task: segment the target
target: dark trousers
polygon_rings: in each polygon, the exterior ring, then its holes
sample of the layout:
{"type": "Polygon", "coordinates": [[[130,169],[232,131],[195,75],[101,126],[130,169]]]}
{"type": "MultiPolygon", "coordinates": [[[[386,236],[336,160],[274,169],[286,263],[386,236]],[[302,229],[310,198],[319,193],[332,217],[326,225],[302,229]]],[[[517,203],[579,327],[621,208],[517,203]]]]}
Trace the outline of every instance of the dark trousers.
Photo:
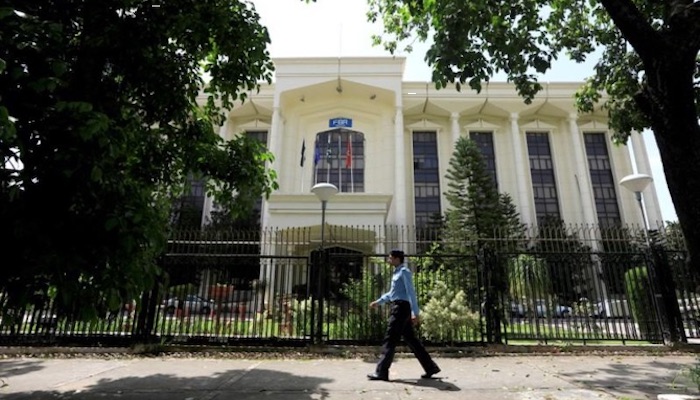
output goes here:
{"type": "Polygon", "coordinates": [[[396,347],[402,336],[405,342],[419,361],[426,373],[437,369],[437,366],[432,359],[420,341],[416,336],[411,319],[411,312],[410,303],[405,301],[392,302],[388,326],[382,345],[382,354],[376,368],[376,373],[387,377],[394,358],[396,347]]]}

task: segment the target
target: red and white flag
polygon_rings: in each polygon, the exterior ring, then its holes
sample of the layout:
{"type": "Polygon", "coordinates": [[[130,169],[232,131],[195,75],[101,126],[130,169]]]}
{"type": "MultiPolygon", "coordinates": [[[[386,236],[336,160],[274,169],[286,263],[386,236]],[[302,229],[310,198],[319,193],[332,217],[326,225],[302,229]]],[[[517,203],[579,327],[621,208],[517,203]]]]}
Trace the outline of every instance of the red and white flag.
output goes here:
{"type": "Polygon", "coordinates": [[[352,166],[352,146],[351,135],[348,135],[347,145],[345,163],[345,168],[351,168],[352,166]]]}

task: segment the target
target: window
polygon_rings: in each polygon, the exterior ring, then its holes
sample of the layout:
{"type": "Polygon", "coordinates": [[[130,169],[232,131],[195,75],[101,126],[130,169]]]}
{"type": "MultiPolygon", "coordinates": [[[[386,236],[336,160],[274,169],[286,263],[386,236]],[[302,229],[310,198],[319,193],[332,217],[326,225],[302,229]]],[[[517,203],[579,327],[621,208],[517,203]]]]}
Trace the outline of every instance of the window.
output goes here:
{"type": "Polygon", "coordinates": [[[192,174],[188,174],[187,179],[187,192],[181,197],[175,206],[173,217],[173,224],[179,228],[186,229],[197,229],[201,227],[205,198],[205,182],[203,178],[196,179],[192,174]]]}
{"type": "Polygon", "coordinates": [[[550,147],[548,137],[548,133],[538,132],[526,132],[530,168],[536,215],[539,224],[546,218],[560,218],[560,211],[558,201],[558,196],[550,147]]]}
{"type": "Polygon", "coordinates": [[[437,137],[436,132],[426,132],[418,131],[413,133],[413,160],[414,182],[415,222],[417,227],[426,227],[433,220],[440,217],[441,213],[441,207],[440,203],[441,195],[439,183],[439,167],[437,151],[437,137]]]}
{"type": "Polygon", "coordinates": [[[350,193],[355,192],[364,192],[364,135],[360,132],[340,128],[318,133],[316,137],[313,160],[314,170],[313,183],[327,182],[336,185],[340,192],[350,193]]]}
{"type": "Polygon", "coordinates": [[[493,132],[470,132],[470,139],[477,145],[486,164],[486,169],[491,175],[494,186],[498,190],[498,181],[496,171],[496,164],[493,140],[493,132]]]}
{"type": "Polygon", "coordinates": [[[609,155],[606,143],[606,137],[605,133],[584,133],[584,140],[587,157],[592,189],[596,206],[596,210],[599,224],[603,228],[615,226],[619,226],[621,222],[616,192],[616,185],[613,178],[609,155]]]}

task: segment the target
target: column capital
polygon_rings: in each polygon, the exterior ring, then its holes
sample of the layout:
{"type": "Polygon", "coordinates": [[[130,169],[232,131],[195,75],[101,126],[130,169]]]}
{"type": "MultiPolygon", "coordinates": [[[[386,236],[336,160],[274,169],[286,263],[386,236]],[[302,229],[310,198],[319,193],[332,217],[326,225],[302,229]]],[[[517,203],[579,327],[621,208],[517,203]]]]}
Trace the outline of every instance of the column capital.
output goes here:
{"type": "Polygon", "coordinates": [[[578,119],[578,114],[576,113],[569,113],[568,118],[569,121],[572,122],[576,122],[578,119]]]}
{"type": "Polygon", "coordinates": [[[519,114],[517,113],[511,113],[509,117],[510,121],[513,122],[517,121],[519,118],[519,114]]]}
{"type": "Polygon", "coordinates": [[[458,112],[451,112],[450,118],[454,120],[459,118],[460,117],[460,113],[458,112]]]}

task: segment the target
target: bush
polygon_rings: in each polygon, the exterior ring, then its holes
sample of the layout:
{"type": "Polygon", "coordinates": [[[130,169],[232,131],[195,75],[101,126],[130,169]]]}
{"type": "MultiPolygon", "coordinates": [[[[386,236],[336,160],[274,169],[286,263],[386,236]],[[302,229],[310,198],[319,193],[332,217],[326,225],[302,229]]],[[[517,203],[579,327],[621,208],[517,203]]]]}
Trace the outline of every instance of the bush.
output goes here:
{"type": "Polygon", "coordinates": [[[423,308],[421,315],[422,324],[421,329],[422,334],[429,340],[436,342],[449,343],[465,340],[478,325],[479,317],[477,313],[471,311],[468,307],[464,291],[451,288],[441,280],[436,280],[430,294],[431,298],[423,308]]]}
{"type": "Polygon", "coordinates": [[[348,282],[343,284],[340,292],[349,299],[350,307],[344,315],[342,323],[347,325],[346,334],[353,338],[360,340],[369,340],[381,338],[386,327],[386,313],[375,310],[370,310],[369,305],[372,301],[376,300],[386,289],[387,285],[391,281],[392,269],[384,267],[380,260],[375,262],[381,265],[378,274],[372,274],[369,267],[367,268],[360,279],[352,279],[348,282]]]}
{"type": "Polygon", "coordinates": [[[639,328],[641,338],[649,340],[661,338],[657,322],[653,291],[649,280],[648,271],[646,265],[628,270],[624,276],[625,289],[631,312],[633,317],[639,328]]]}

